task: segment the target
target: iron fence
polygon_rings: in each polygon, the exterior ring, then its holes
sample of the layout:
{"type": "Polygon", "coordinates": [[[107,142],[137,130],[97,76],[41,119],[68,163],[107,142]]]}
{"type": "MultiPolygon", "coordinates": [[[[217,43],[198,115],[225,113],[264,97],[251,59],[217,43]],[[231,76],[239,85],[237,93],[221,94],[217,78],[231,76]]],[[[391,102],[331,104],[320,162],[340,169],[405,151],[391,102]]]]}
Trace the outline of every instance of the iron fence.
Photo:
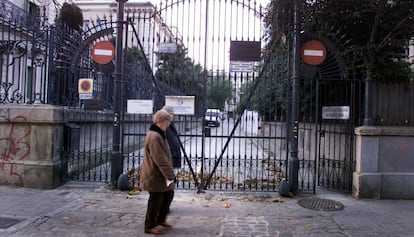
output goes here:
{"type": "MultiPolygon", "coordinates": [[[[77,107],[84,107],[85,103],[79,99],[78,90],[78,78],[96,78],[96,86],[94,93],[99,102],[92,102],[100,109],[111,109],[113,101],[113,65],[98,66],[89,58],[90,44],[84,44],[85,36],[89,37],[98,34],[111,40],[111,34],[102,31],[109,31],[113,32],[116,24],[112,18],[95,22],[93,28],[86,28],[84,32],[78,32],[63,26],[57,21],[51,26],[48,22],[46,16],[39,16],[37,11],[30,13],[16,6],[8,0],[4,0],[0,5],[0,60],[1,64],[0,77],[0,103],[4,104],[11,103],[38,103],[60,105],[67,105],[77,107]]],[[[374,82],[372,95],[373,101],[371,108],[374,125],[381,126],[414,126],[414,113],[413,109],[414,95],[412,83],[404,81],[390,81],[385,82],[379,81],[374,82]]],[[[138,71],[131,64],[125,66],[126,74],[130,76],[126,81],[131,84],[135,78],[152,77],[152,72],[146,74],[146,69],[138,71]]],[[[152,80],[145,80],[127,86],[130,95],[137,94],[137,91],[148,93],[149,90],[142,88],[151,88],[151,83],[146,86],[143,84],[152,80]]],[[[176,90],[166,84],[162,86],[163,93],[168,94],[168,90],[176,94],[176,90]]],[[[140,15],[127,16],[130,20],[135,18],[139,21],[140,15]]],[[[89,101],[85,106],[95,108],[89,101]]],[[[147,48],[149,43],[145,43],[147,48]]]]}
{"type": "MultiPolygon", "coordinates": [[[[212,55],[228,54],[219,46],[207,48],[208,40],[216,42],[232,38],[220,37],[224,29],[218,29],[214,36],[203,38],[204,32],[186,32],[193,35],[160,39],[154,22],[164,19],[174,21],[171,10],[183,10],[192,2],[182,2],[183,6],[165,7],[165,16],[161,17],[148,11],[127,11],[127,28],[124,55],[122,98],[122,107],[126,108],[126,99],[140,99],[153,100],[155,109],[163,105],[162,97],[166,95],[182,96],[192,93],[197,94],[195,116],[180,115],[176,117],[184,154],[181,169],[177,171],[179,188],[193,189],[198,185],[218,190],[236,190],[277,191],[279,180],[286,175],[289,152],[290,80],[290,47],[279,51],[264,64],[257,65],[254,72],[240,73],[226,71],[228,65],[215,65],[212,55]],[[185,73],[179,72],[176,57],[155,52],[156,44],[171,43],[171,39],[209,52],[210,58],[197,52],[204,62],[185,73]],[[223,89],[227,85],[231,85],[232,98],[229,103],[234,107],[220,123],[219,127],[205,128],[202,119],[205,110],[216,94],[207,95],[206,88],[215,86],[214,82],[220,85],[213,92],[223,89]],[[261,126],[249,127],[246,122],[256,115],[244,113],[243,109],[257,110],[261,126]],[[258,72],[261,66],[268,67],[259,77],[258,72]],[[220,68],[207,68],[208,63],[220,68]],[[150,29],[142,22],[151,22],[150,29]],[[240,107],[247,98],[249,102],[240,107]],[[272,103],[265,104],[269,97],[272,103]]],[[[113,41],[118,23],[111,18],[103,18],[78,32],[56,22],[49,25],[45,16],[31,15],[6,0],[0,4],[0,104],[18,104],[40,103],[67,106],[65,153],[69,178],[94,181],[109,181],[111,169],[110,158],[112,151],[114,95],[114,62],[104,65],[95,64],[89,52],[94,42],[101,40],[113,41]],[[94,79],[93,100],[83,100],[79,98],[78,81],[81,77],[94,79]]],[[[316,183],[333,188],[339,187],[349,191],[350,185],[349,178],[353,169],[353,127],[362,125],[363,80],[343,77],[342,67],[335,64],[337,55],[331,50],[325,63],[319,69],[302,67],[299,139],[300,190],[314,190],[316,183]],[[323,121],[320,114],[322,106],[351,105],[351,121],[323,121]]],[[[370,107],[376,126],[414,126],[414,90],[409,82],[379,82],[374,83],[372,94],[373,103],[370,107]]],[[[151,122],[150,115],[131,115],[122,110],[122,154],[124,170],[134,176],[132,186],[137,185],[139,170],[142,160],[142,148],[146,130],[151,122]]],[[[230,6],[221,8],[223,3],[211,5],[221,17],[226,18],[225,9],[229,11],[236,9],[232,0],[230,6]]],[[[243,5],[241,10],[254,13],[252,19],[259,14],[249,5],[243,5]]],[[[166,22],[158,22],[161,29],[175,24],[166,22]]],[[[174,23],[188,28],[188,21],[178,21],[174,23]]],[[[185,68],[191,60],[186,56],[183,62],[185,68]]],[[[227,57],[223,56],[216,61],[227,63],[227,57]]],[[[218,24],[211,24],[211,29],[220,28],[218,24]]],[[[206,4],[193,9],[205,9],[206,4]]],[[[179,53],[187,53],[183,47],[179,53]]]]}
{"type": "Polygon", "coordinates": [[[47,61],[48,57],[47,51],[48,33],[45,16],[41,16],[26,13],[24,10],[17,7],[8,1],[3,1],[0,5],[0,68],[0,78],[1,82],[0,87],[0,103],[47,103],[46,96],[48,92],[47,82],[49,65],[47,61]]]}

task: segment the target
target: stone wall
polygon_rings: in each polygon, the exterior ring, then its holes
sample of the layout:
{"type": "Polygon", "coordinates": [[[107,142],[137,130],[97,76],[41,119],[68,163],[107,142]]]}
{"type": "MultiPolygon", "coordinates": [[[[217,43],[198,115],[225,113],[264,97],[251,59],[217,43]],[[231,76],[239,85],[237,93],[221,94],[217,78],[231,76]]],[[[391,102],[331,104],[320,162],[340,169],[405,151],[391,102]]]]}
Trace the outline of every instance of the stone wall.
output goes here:
{"type": "Polygon", "coordinates": [[[356,128],[356,169],[353,176],[353,196],[357,198],[396,199],[414,199],[414,128],[410,127],[374,127],[365,126],[356,128]]]}
{"type": "MultiPolygon", "coordinates": [[[[0,105],[0,185],[11,185],[35,188],[55,188],[64,182],[63,177],[67,176],[67,165],[64,159],[64,130],[65,126],[64,107],[45,105],[0,105]]],[[[414,127],[360,127],[355,129],[355,153],[356,165],[353,177],[353,196],[357,198],[400,199],[414,199],[414,127]]],[[[285,124],[273,124],[277,127],[271,128],[269,124],[262,123],[261,132],[268,133],[276,132],[274,135],[283,137],[286,132],[285,124]]],[[[302,133],[300,142],[302,148],[314,146],[302,146],[304,144],[312,143],[312,136],[305,136],[302,133]]],[[[178,127],[186,131],[190,131],[192,126],[177,120],[178,127]]],[[[281,139],[277,150],[286,150],[286,140],[281,139]]],[[[105,121],[106,126],[111,126],[111,122],[105,121]]],[[[139,130],[145,131],[147,126],[143,126],[139,130]]],[[[110,146],[110,138],[105,146],[110,146]]]]}
{"type": "Polygon", "coordinates": [[[28,187],[33,188],[52,188],[61,184],[62,180],[62,171],[63,137],[63,108],[49,105],[0,105],[0,185],[11,185],[28,187]]]}
{"type": "MultiPolygon", "coordinates": [[[[9,185],[36,188],[53,188],[62,184],[69,176],[98,166],[109,161],[112,154],[112,148],[113,116],[111,112],[75,110],[70,112],[65,107],[39,104],[26,105],[0,105],[0,185],[9,185]],[[75,128],[69,133],[70,127],[75,128]]],[[[137,119],[132,115],[124,120],[124,132],[137,135],[123,137],[124,151],[133,152],[143,146],[143,140],[151,122],[151,115],[141,116],[137,119]]],[[[181,120],[177,117],[175,123],[181,134],[192,131],[201,121],[188,122],[181,120]]]]}

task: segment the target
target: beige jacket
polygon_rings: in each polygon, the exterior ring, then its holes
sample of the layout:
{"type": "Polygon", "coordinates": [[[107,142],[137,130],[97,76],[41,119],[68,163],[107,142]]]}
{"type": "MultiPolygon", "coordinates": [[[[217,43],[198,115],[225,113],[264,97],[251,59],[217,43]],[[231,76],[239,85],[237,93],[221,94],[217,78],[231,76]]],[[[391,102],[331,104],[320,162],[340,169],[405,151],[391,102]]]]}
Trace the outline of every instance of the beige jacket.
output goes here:
{"type": "Polygon", "coordinates": [[[165,132],[160,129],[160,128],[153,124],[150,128],[146,135],[144,147],[144,159],[143,164],[141,170],[140,183],[140,187],[144,190],[151,192],[163,192],[168,191],[174,189],[174,182],[168,186],[166,184],[166,180],[174,180],[175,178],[172,162],[170,150],[166,137],[165,132]]]}

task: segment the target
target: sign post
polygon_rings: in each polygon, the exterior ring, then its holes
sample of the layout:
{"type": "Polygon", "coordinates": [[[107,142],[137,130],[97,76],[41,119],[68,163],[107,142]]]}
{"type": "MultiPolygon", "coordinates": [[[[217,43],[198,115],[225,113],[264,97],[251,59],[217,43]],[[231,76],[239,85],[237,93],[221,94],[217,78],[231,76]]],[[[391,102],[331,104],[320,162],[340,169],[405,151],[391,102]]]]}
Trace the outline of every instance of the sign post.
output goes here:
{"type": "Polygon", "coordinates": [[[123,171],[123,159],[120,148],[121,148],[121,125],[120,121],[122,109],[121,90],[123,86],[122,62],[123,56],[122,48],[124,28],[124,13],[125,3],[128,0],[117,0],[118,4],[118,12],[117,27],[118,27],[116,40],[116,56],[114,90],[114,107],[113,130],[113,145],[111,161],[111,181],[114,187],[118,187],[117,181],[119,177],[123,171]]]}
{"type": "MultiPolygon", "coordinates": [[[[299,49],[300,35],[299,9],[300,9],[299,5],[300,1],[296,0],[294,2],[294,16],[293,39],[293,47],[292,80],[291,79],[292,87],[292,103],[291,108],[292,112],[291,119],[291,145],[290,156],[288,159],[288,187],[290,188],[285,188],[295,195],[298,193],[299,189],[298,175],[299,171],[298,146],[299,124],[299,116],[300,86],[299,63],[299,59],[300,53],[299,49]]],[[[282,196],[288,196],[290,193],[283,193],[284,188],[278,193],[282,196]]]]}

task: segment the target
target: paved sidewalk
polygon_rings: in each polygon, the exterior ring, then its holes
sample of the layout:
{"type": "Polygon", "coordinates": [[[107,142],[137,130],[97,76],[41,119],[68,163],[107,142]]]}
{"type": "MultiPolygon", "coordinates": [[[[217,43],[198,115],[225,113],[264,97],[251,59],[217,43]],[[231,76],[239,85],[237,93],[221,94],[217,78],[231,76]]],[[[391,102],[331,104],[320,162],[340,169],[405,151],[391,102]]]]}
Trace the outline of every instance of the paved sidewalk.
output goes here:
{"type": "MultiPolygon", "coordinates": [[[[324,191],[317,195],[301,194],[293,198],[280,198],[277,193],[245,194],[235,194],[212,192],[208,191],[202,195],[192,191],[176,190],[176,194],[168,220],[175,227],[165,231],[163,236],[202,237],[216,236],[221,237],[279,237],[310,236],[319,237],[344,236],[367,237],[371,236],[390,237],[414,236],[414,200],[356,200],[350,196],[324,191]],[[328,211],[315,210],[303,207],[297,202],[306,198],[318,198],[335,201],[345,206],[342,210],[328,211]]],[[[59,237],[152,236],[144,233],[143,225],[148,195],[145,191],[133,196],[118,190],[111,190],[107,184],[70,182],[53,190],[42,190],[0,186],[0,236],[25,237],[33,237],[48,236],[59,237]]]]}

